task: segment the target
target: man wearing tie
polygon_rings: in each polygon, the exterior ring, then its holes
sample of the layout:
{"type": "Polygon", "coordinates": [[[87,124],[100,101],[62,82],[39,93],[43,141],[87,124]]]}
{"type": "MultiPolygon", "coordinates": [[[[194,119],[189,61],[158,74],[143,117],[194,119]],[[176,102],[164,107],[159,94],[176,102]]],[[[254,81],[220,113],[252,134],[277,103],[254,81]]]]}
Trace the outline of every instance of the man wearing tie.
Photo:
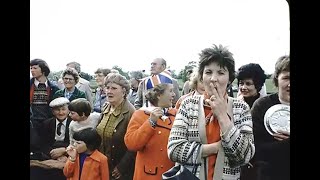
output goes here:
{"type": "Polygon", "coordinates": [[[57,159],[63,156],[67,153],[65,148],[69,145],[69,125],[72,119],[67,115],[69,115],[69,111],[68,107],[69,101],[66,97],[60,97],[55,99],[48,105],[52,108],[52,112],[54,116],[53,118],[50,118],[44,121],[42,126],[40,135],[42,147],[42,152],[43,152],[53,159],[57,159]]]}
{"type": "MultiPolygon", "coordinates": [[[[56,164],[58,164],[57,161],[64,163],[67,159],[66,148],[69,144],[70,140],[69,139],[69,125],[72,120],[69,116],[69,111],[68,107],[69,101],[66,97],[58,97],[50,102],[49,106],[51,107],[54,117],[44,120],[41,125],[39,137],[40,137],[40,142],[41,146],[40,151],[42,152],[35,152],[43,155],[43,158],[39,160],[51,159],[56,160],[56,164]]],[[[66,179],[63,173],[62,168],[45,168],[37,166],[31,166],[30,169],[30,179],[37,180],[43,179],[50,180],[64,180],[66,179]]]]}

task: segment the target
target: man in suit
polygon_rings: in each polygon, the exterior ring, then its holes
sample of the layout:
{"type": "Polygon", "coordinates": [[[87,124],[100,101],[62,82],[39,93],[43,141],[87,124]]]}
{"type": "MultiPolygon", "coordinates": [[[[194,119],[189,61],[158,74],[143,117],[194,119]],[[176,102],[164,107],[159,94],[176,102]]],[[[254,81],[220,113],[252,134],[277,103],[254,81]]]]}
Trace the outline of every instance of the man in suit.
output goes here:
{"type": "Polygon", "coordinates": [[[57,159],[65,155],[66,155],[66,148],[69,144],[69,125],[72,120],[68,115],[69,115],[69,111],[68,107],[69,101],[66,97],[60,97],[55,99],[48,105],[52,108],[52,112],[54,116],[53,118],[50,118],[44,121],[42,126],[40,135],[41,139],[42,151],[43,152],[53,159],[57,159]]]}
{"type": "Polygon", "coordinates": [[[62,168],[67,159],[66,148],[69,144],[69,125],[72,120],[69,116],[69,111],[68,107],[69,101],[66,97],[58,97],[50,102],[49,106],[52,108],[53,118],[46,119],[42,124],[40,129],[40,133],[41,155],[44,157],[40,160],[51,159],[47,161],[42,161],[42,165],[43,164],[52,168],[44,168],[41,166],[36,165],[30,167],[30,179],[37,180],[44,180],[42,179],[51,180],[65,180],[66,178],[63,173],[62,168]]]}

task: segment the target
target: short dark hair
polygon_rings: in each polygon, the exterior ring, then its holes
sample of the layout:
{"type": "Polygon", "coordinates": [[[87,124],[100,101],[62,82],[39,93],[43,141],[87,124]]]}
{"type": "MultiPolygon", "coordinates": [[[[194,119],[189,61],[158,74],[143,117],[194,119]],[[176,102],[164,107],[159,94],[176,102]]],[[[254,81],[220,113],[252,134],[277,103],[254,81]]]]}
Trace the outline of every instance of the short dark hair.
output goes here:
{"type": "Polygon", "coordinates": [[[83,141],[86,145],[87,149],[90,149],[88,150],[93,151],[99,148],[102,140],[100,136],[96,130],[97,129],[91,128],[86,128],[84,129],[83,129],[74,133],[73,138],[77,141],[83,141]]]}
{"type": "Polygon", "coordinates": [[[73,100],[72,100],[68,106],[69,111],[73,111],[77,112],[79,116],[82,116],[83,114],[88,117],[90,114],[92,110],[90,102],[87,99],[83,98],[78,98],[73,100]]]}
{"type": "Polygon", "coordinates": [[[258,92],[260,91],[267,77],[264,72],[264,71],[259,64],[254,63],[251,63],[244,65],[239,68],[237,73],[238,85],[239,87],[239,81],[241,80],[248,79],[252,79],[255,87],[258,92]]]}
{"type": "Polygon", "coordinates": [[[41,69],[41,72],[47,77],[50,73],[50,69],[46,61],[45,61],[41,59],[34,59],[30,61],[30,66],[38,65],[41,69]]]}
{"type": "Polygon", "coordinates": [[[214,44],[213,45],[211,48],[206,48],[201,51],[201,53],[199,53],[200,58],[199,65],[198,74],[199,72],[199,77],[200,81],[203,81],[203,73],[205,66],[206,66],[214,62],[216,62],[223,68],[227,68],[229,72],[229,83],[232,83],[235,78],[235,64],[234,60],[233,55],[227,48],[221,45],[218,46],[214,44]]]}
{"type": "Polygon", "coordinates": [[[290,57],[289,55],[286,55],[279,57],[275,65],[275,70],[272,76],[273,76],[273,82],[276,87],[278,87],[278,78],[279,74],[283,72],[284,71],[290,72],[290,57]]]}

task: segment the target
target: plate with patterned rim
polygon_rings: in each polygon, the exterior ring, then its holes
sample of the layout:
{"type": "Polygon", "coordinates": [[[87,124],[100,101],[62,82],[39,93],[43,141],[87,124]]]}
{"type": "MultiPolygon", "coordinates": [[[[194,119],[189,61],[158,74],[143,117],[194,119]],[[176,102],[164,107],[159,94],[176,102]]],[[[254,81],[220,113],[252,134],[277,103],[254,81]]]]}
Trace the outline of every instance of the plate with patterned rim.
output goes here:
{"type": "Polygon", "coordinates": [[[290,106],[282,104],[278,104],[269,108],[266,112],[264,118],[264,124],[267,131],[272,135],[276,133],[280,130],[289,132],[290,134],[290,106]]]}

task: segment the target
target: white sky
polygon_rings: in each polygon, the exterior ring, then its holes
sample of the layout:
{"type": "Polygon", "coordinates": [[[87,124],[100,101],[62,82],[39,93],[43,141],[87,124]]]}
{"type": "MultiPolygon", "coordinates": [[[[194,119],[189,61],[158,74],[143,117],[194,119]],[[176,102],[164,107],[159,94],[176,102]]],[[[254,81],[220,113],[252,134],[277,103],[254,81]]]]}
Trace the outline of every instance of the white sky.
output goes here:
{"type": "Polygon", "coordinates": [[[200,51],[205,48],[210,47],[213,43],[227,46],[234,55],[237,70],[242,65],[253,62],[259,63],[268,74],[272,73],[277,58],[290,52],[290,24],[288,3],[284,0],[164,0],[158,1],[150,0],[30,0],[30,59],[41,58],[48,63],[52,71],[63,70],[67,62],[74,61],[80,62],[82,71],[91,74],[99,67],[110,68],[116,64],[125,71],[140,70],[144,69],[149,73],[151,60],[157,57],[163,57],[169,66],[178,73],[189,61],[198,61],[200,51]]]}

